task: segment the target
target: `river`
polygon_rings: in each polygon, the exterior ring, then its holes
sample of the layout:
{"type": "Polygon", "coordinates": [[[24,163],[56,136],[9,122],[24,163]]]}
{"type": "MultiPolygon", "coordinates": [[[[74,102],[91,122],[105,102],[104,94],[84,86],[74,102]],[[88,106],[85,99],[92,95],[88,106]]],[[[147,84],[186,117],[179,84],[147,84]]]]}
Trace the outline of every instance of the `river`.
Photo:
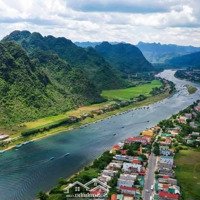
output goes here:
{"type": "Polygon", "coordinates": [[[200,97],[199,91],[200,87],[199,85],[182,80],[176,79],[172,70],[166,70],[158,75],[160,76],[174,82],[178,92],[172,96],[160,102],[152,104],[148,109],[136,109],[104,120],[87,126],[83,128],[73,130],[52,136],[46,138],[23,146],[18,150],[11,150],[6,152],[0,156],[0,200],[32,200],[39,191],[46,191],[54,187],[60,177],[68,177],[79,170],[84,166],[92,161],[104,151],[109,148],[114,144],[130,136],[136,135],[143,130],[156,124],[160,121],[167,118],[190,105],[191,104],[200,97]],[[189,83],[196,86],[198,90],[195,94],[189,95],[184,85],[189,83]],[[63,156],[67,153],[71,154],[68,156],[63,156]],[[114,132],[116,135],[112,136],[114,132]],[[55,158],[51,160],[52,156],[55,158]]]}

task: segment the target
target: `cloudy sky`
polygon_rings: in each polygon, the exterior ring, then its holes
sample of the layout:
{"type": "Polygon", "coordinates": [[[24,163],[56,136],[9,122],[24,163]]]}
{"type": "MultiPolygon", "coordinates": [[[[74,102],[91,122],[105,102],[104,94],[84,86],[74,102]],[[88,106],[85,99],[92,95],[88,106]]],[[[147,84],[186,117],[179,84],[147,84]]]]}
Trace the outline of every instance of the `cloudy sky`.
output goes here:
{"type": "Polygon", "coordinates": [[[0,0],[0,39],[14,30],[26,30],[39,32],[45,35],[63,36],[74,41],[122,41],[135,44],[139,41],[150,42],[173,43],[178,44],[200,46],[200,0],[0,0]]]}

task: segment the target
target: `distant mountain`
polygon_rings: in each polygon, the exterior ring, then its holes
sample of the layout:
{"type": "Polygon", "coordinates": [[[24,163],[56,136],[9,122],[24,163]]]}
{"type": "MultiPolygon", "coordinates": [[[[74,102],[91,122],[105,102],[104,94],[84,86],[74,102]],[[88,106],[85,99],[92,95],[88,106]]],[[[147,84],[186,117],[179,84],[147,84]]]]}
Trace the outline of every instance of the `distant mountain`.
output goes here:
{"type": "Polygon", "coordinates": [[[191,46],[181,46],[170,44],[169,45],[157,43],[147,43],[139,42],[137,46],[142,52],[149,62],[154,63],[164,63],[168,60],[174,57],[175,57],[188,54],[191,53],[200,51],[200,48],[191,46]]]}
{"type": "Polygon", "coordinates": [[[89,48],[85,49],[77,46],[70,40],[63,37],[56,38],[52,36],[43,37],[40,33],[31,33],[28,31],[14,31],[9,35],[4,38],[4,41],[14,41],[21,45],[29,54],[30,56],[34,57],[35,52],[41,51],[50,52],[59,56],[59,58],[67,62],[74,68],[83,70],[85,74],[91,82],[99,90],[106,89],[110,89],[124,87],[126,84],[124,80],[120,78],[120,73],[113,69],[109,64],[109,63],[104,60],[103,57],[99,56],[93,48],[89,48]]]}
{"type": "Polygon", "coordinates": [[[173,58],[168,61],[168,64],[175,67],[187,67],[200,68],[200,51],[198,52],[197,52],[189,54],[186,55],[173,58]]]}
{"type": "Polygon", "coordinates": [[[124,73],[133,73],[138,72],[149,71],[154,70],[152,66],[146,59],[143,55],[141,51],[135,46],[130,44],[125,43],[111,44],[107,42],[104,42],[99,45],[96,46],[95,49],[100,55],[104,57],[106,61],[110,63],[111,66],[119,70],[124,73]]]}
{"type": "Polygon", "coordinates": [[[92,47],[94,48],[95,46],[101,44],[101,42],[92,42],[86,41],[88,42],[74,42],[76,45],[83,48],[92,47]]]}
{"type": "MultiPolygon", "coordinates": [[[[92,42],[86,41],[88,42],[73,42],[78,46],[84,48],[91,47],[95,48],[95,46],[99,45],[103,42],[92,42]]],[[[117,44],[120,42],[108,42],[111,44],[117,44]]]]}

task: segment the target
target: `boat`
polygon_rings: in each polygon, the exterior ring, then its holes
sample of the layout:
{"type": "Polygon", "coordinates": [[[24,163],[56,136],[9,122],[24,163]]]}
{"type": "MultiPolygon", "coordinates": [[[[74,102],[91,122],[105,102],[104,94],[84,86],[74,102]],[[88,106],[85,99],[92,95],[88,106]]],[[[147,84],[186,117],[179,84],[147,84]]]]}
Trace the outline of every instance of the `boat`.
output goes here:
{"type": "Polygon", "coordinates": [[[115,133],[112,135],[115,136],[117,134],[115,133]]]}
{"type": "Polygon", "coordinates": [[[50,160],[54,160],[55,158],[56,157],[51,157],[50,160]]]}
{"type": "Polygon", "coordinates": [[[63,156],[67,157],[66,156],[70,155],[70,153],[67,153],[63,156]]]}
{"type": "Polygon", "coordinates": [[[15,146],[15,148],[19,148],[24,144],[19,144],[15,146]]]}
{"type": "Polygon", "coordinates": [[[24,142],[23,145],[31,143],[33,143],[33,141],[26,141],[28,142],[24,142]]]}

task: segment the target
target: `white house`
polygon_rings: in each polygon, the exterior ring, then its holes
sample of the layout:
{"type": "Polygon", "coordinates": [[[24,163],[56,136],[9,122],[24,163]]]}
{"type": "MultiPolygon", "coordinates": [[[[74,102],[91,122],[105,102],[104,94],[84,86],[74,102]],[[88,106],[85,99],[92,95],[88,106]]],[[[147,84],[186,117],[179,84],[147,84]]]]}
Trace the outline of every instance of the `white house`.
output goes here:
{"type": "Polygon", "coordinates": [[[128,172],[129,173],[137,171],[137,172],[141,172],[142,168],[142,165],[133,163],[128,163],[124,162],[123,164],[123,168],[121,169],[125,172],[128,172]]]}

